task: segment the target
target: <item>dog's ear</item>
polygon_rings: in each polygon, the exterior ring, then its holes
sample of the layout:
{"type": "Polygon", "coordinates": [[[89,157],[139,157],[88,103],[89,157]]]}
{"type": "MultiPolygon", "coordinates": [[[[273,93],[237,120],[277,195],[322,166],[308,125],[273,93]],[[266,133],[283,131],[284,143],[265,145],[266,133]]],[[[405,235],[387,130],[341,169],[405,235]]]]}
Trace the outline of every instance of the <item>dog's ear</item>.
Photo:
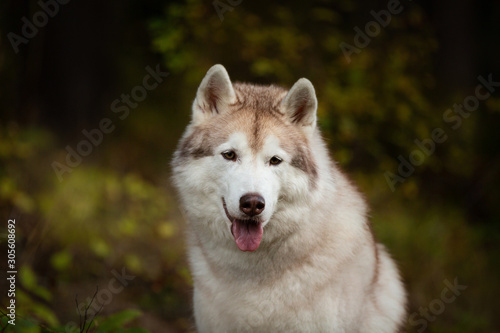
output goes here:
{"type": "Polygon", "coordinates": [[[316,124],[317,99],[316,98],[315,90],[311,82],[305,78],[301,78],[295,83],[281,103],[281,107],[291,120],[294,123],[298,125],[314,129],[316,124]]]}
{"type": "Polygon", "coordinates": [[[199,86],[195,100],[193,104],[193,123],[199,123],[216,114],[226,113],[228,106],[236,101],[236,96],[228,74],[225,68],[222,65],[218,64],[210,68],[199,86]]]}

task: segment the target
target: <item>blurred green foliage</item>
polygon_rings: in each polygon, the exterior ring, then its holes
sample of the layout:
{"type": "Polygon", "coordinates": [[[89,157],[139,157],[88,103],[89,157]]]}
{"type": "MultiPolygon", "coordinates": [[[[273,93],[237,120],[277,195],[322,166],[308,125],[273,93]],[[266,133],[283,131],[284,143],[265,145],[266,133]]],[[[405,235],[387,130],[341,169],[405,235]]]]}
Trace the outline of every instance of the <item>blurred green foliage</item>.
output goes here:
{"type": "MultiPolygon", "coordinates": [[[[124,310],[124,311],[105,317],[92,318],[82,326],[71,325],[61,326],[57,325],[57,323],[52,323],[50,327],[48,327],[33,320],[24,318],[23,317],[16,319],[16,326],[6,324],[11,319],[3,315],[2,314],[0,322],[5,329],[4,332],[8,333],[12,332],[33,333],[82,333],[86,332],[105,333],[149,333],[149,331],[145,329],[132,327],[130,328],[123,328],[126,326],[136,318],[141,315],[141,311],[131,310],[124,310]]],[[[54,314],[46,313],[52,316],[54,314]]]]}
{"type": "MultiPolygon", "coordinates": [[[[366,195],[372,209],[371,217],[376,234],[397,260],[409,292],[410,315],[440,296],[445,281],[455,279],[469,287],[426,328],[426,332],[494,332],[500,326],[495,300],[499,296],[500,258],[498,170],[500,166],[496,125],[500,108],[500,98],[495,94],[479,106],[457,131],[450,131],[442,119],[444,111],[474,92],[474,85],[444,95],[436,80],[433,58],[440,48],[428,16],[419,4],[405,2],[403,11],[348,63],[338,44],[342,42],[353,43],[354,26],[362,26],[370,20],[364,4],[347,1],[274,2],[246,1],[224,13],[222,22],[210,1],[190,0],[160,3],[163,11],[139,17],[147,27],[148,37],[133,35],[137,26],[131,23],[131,46],[126,45],[116,64],[119,77],[116,90],[126,92],[141,82],[145,73],[143,63],[159,56],[170,75],[126,120],[116,123],[117,130],[107,136],[93,154],[59,183],[50,166],[53,161],[64,161],[67,142],[42,125],[20,125],[15,121],[1,121],[0,127],[0,210],[6,217],[14,210],[18,215],[17,243],[19,268],[17,297],[19,326],[25,332],[61,332],[68,322],[78,322],[75,296],[88,303],[96,287],[106,291],[115,271],[126,270],[134,279],[104,307],[95,322],[95,332],[143,332],[128,327],[145,327],[154,332],[187,332],[192,329],[190,279],[186,263],[183,236],[183,221],[168,181],[168,162],[183,129],[189,120],[190,108],[197,86],[210,66],[222,62],[233,79],[290,87],[299,77],[308,77],[315,86],[319,102],[319,123],[335,159],[348,172],[366,195]],[[398,155],[407,156],[416,147],[414,140],[428,138],[435,127],[443,127],[450,136],[407,180],[392,192],[386,182],[384,172],[397,172],[398,155]]],[[[11,58],[0,62],[0,73],[10,72],[11,58]]],[[[108,102],[103,108],[103,117],[110,115],[108,102]]],[[[5,235],[1,234],[0,251],[4,249],[5,235]]],[[[81,133],[75,133],[74,141],[82,140],[81,133]]],[[[407,324],[409,333],[417,328],[407,324]]]]}
{"type": "MultiPolygon", "coordinates": [[[[133,287],[124,286],[125,293],[134,296],[136,306],[145,309],[158,307],[156,302],[161,300],[160,310],[171,313],[167,317],[176,322],[180,313],[185,313],[189,302],[186,298],[190,282],[186,267],[182,240],[179,236],[182,229],[180,217],[172,212],[173,199],[163,184],[152,184],[137,174],[131,173],[121,175],[102,167],[81,165],[60,184],[54,174],[38,174],[37,165],[51,162],[58,154],[48,132],[38,129],[23,129],[11,124],[0,129],[2,138],[0,148],[1,160],[9,160],[9,164],[2,164],[0,175],[2,208],[12,207],[18,213],[16,234],[17,240],[17,261],[22,264],[19,270],[16,294],[17,312],[20,318],[28,318],[18,326],[32,327],[33,332],[39,332],[40,326],[31,323],[39,322],[53,329],[61,323],[52,308],[58,309],[58,315],[73,321],[76,314],[75,298],[81,288],[87,289],[88,281],[96,281],[91,286],[99,285],[103,288],[108,288],[109,281],[124,269],[125,274],[133,277],[133,287]],[[151,293],[142,293],[142,289],[155,291],[151,293]]],[[[99,325],[97,332],[115,332],[126,318],[114,321],[105,321],[104,329],[99,325]]],[[[120,297],[121,291],[112,297],[120,297]]]]}

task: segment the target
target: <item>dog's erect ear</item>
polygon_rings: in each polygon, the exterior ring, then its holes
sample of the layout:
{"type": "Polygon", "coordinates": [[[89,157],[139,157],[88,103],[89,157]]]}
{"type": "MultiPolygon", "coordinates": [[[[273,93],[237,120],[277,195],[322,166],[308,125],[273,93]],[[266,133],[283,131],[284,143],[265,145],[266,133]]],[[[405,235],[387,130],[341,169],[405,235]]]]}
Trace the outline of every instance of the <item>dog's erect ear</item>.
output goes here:
{"type": "Polygon", "coordinates": [[[306,127],[314,128],[316,124],[317,101],[314,87],[308,79],[302,78],[295,83],[281,103],[281,107],[290,118],[293,123],[306,127]]]}
{"type": "Polygon", "coordinates": [[[197,92],[196,98],[193,104],[193,123],[199,123],[216,114],[220,114],[226,112],[228,106],[236,101],[236,96],[228,74],[225,68],[222,65],[218,64],[211,67],[202,81],[197,92]]]}

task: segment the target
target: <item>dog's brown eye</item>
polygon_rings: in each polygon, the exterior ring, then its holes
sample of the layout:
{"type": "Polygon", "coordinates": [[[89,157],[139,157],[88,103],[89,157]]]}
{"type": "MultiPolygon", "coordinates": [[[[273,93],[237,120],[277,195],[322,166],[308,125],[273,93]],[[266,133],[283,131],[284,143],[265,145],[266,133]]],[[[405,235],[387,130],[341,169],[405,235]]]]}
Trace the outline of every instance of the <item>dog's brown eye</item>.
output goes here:
{"type": "Polygon", "coordinates": [[[273,165],[277,165],[281,163],[282,161],[282,159],[276,156],[273,156],[270,160],[270,164],[273,165]]]}
{"type": "Polygon", "coordinates": [[[226,160],[235,161],[236,159],[236,153],[233,151],[226,151],[222,153],[222,155],[226,160]]]}

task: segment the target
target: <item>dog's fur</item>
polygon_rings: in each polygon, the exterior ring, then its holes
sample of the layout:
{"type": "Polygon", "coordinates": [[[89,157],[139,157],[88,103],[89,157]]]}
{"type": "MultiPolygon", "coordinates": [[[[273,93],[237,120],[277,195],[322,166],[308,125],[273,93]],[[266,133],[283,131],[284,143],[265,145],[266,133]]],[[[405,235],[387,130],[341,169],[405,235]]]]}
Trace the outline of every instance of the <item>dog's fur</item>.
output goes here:
{"type": "Polygon", "coordinates": [[[194,311],[197,329],[202,332],[396,332],[404,321],[406,296],[395,265],[382,245],[376,243],[366,217],[367,208],[362,197],[331,160],[316,125],[317,102],[314,88],[308,79],[300,79],[289,91],[276,86],[262,86],[231,82],[224,67],[216,64],[208,71],[199,88],[193,106],[192,120],[181,140],[173,160],[173,181],[180,195],[182,206],[187,218],[187,232],[190,267],[194,282],[194,311]],[[265,200],[265,208],[260,214],[248,217],[241,209],[240,198],[249,193],[259,195],[265,200]]]}

